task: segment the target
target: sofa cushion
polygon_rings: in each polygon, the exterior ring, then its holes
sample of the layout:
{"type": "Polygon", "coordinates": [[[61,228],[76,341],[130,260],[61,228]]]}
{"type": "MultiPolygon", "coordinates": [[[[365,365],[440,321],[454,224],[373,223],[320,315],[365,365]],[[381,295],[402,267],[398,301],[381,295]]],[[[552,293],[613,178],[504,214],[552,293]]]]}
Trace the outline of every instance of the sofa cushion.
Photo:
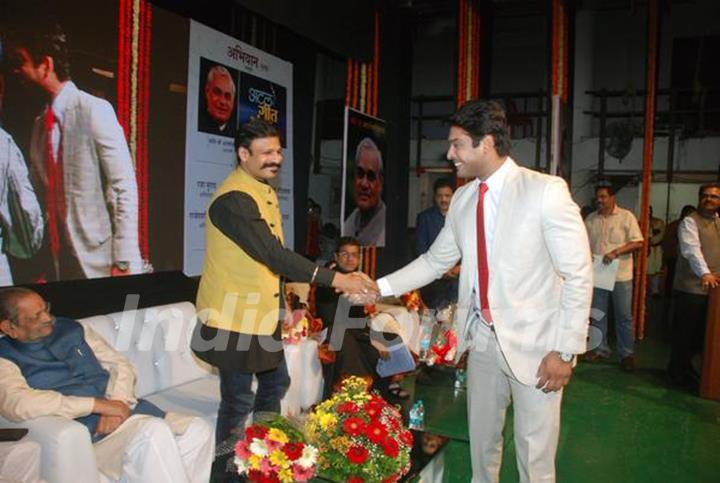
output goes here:
{"type": "Polygon", "coordinates": [[[172,411],[201,417],[213,423],[216,418],[220,400],[219,377],[210,375],[146,396],[146,399],[167,411],[172,411]]]}
{"type": "Polygon", "coordinates": [[[85,325],[89,325],[112,345],[117,350],[121,352],[129,359],[136,369],[137,376],[136,395],[140,397],[155,393],[205,377],[212,373],[212,368],[197,359],[190,349],[190,340],[196,321],[196,312],[192,303],[178,303],[91,317],[80,320],[85,325]]]}

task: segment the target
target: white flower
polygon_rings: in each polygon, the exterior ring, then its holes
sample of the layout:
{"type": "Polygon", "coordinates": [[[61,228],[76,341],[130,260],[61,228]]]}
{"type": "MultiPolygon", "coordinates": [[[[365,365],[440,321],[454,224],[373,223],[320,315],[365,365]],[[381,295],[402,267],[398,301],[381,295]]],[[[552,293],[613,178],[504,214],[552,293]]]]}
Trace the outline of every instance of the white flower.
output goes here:
{"type": "Polygon", "coordinates": [[[237,467],[238,474],[242,475],[247,472],[248,468],[247,463],[237,456],[234,457],[234,462],[237,467]]]}
{"type": "Polygon", "coordinates": [[[310,445],[306,445],[303,450],[301,457],[297,460],[297,464],[306,469],[311,467],[315,465],[317,461],[318,449],[310,445]]]}
{"type": "Polygon", "coordinates": [[[255,455],[265,457],[269,454],[267,446],[264,440],[261,440],[257,438],[253,438],[253,442],[249,446],[250,451],[255,455]]]}

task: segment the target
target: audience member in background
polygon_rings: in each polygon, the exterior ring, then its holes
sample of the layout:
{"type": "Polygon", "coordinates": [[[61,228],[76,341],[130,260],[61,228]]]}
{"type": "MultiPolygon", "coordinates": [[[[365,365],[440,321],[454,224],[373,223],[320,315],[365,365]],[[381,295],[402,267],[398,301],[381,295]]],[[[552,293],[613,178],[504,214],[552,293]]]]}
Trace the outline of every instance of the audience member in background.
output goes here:
{"type": "MultiPolygon", "coordinates": [[[[353,305],[344,297],[340,297],[334,290],[319,286],[316,293],[316,316],[320,317],[328,331],[326,340],[330,352],[334,354],[335,362],[323,364],[324,382],[324,398],[329,397],[335,384],[348,375],[353,375],[374,378],[375,388],[386,394],[404,397],[408,394],[395,383],[391,384],[389,378],[379,378],[376,372],[376,368],[379,358],[385,358],[390,355],[382,340],[392,340],[393,334],[376,333],[369,326],[369,322],[363,305],[353,305]]],[[[341,273],[351,273],[359,269],[361,248],[359,241],[351,237],[344,237],[339,240],[334,261],[329,267],[341,273]]]]}
{"type": "Polygon", "coordinates": [[[715,183],[700,186],[697,210],[687,216],[680,222],[678,233],[680,255],[678,259],[674,282],[674,294],[675,304],[671,359],[668,368],[670,378],[673,383],[680,385],[697,382],[698,376],[692,365],[692,357],[702,350],[705,333],[709,291],[720,286],[720,220],[717,213],[720,208],[720,184],[715,183]]]}
{"type": "MultiPolygon", "coordinates": [[[[44,416],[56,416],[74,419],[86,426],[93,439],[98,467],[109,479],[132,483],[206,483],[209,478],[214,449],[211,426],[202,419],[164,411],[148,401],[135,398],[135,370],[131,363],[90,328],[70,318],[56,317],[51,314],[49,304],[38,294],[25,288],[9,288],[0,291],[0,330],[7,336],[0,339],[0,415],[17,422],[44,416]]],[[[77,481],[84,481],[87,475],[77,475],[77,481]]]]}
{"type": "Polygon", "coordinates": [[[597,210],[586,218],[585,222],[588,232],[592,254],[603,259],[603,263],[609,264],[618,258],[619,264],[614,289],[610,291],[594,287],[592,309],[595,316],[591,322],[602,333],[602,340],[599,346],[585,354],[585,361],[594,362],[599,358],[608,358],[611,351],[607,341],[607,316],[610,298],[613,302],[616,328],[617,349],[622,369],[626,371],[634,371],[634,329],[632,309],[633,285],[633,252],[641,249],[643,238],[636,217],[629,211],[618,206],[614,190],[609,186],[598,186],[596,192],[597,210]]]}
{"type": "Polygon", "coordinates": [[[33,129],[29,156],[32,181],[44,207],[47,218],[45,233],[47,262],[42,261],[44,272],[39,277],[48,281],[103,277],[141,273],[143,266],[139,248],[138,231],[138,190],[133,163],[123,130],[110,103],[81,90],[71,80],[67,35],[60,26],[48,20],[30,25],[19,25],[10,39],[8,51],[14,56],[15,70],[24,80],[41,88],[49,101],[46,108],[37,118],[33,129]]]}
{"type": "Polygon", "coordinates": [[[648,291],[650,295],[657,295],[661,294],[661,287],[663,262],[662,247],[662,241],[664,237],[665,229],[665,224],[663,220],[653,216],[653,209],[650,205],[649,241],[648,252],[647,274],[648,278],[648,291]]]}
{"type": "Polygon", "coordinates": [[[664,264],[666,268],[665,289],[665,296],[669,298],[672,294],[672,290],[678,254],[678,229],[680,224],[685,217],[696,210],[695,206],[691,205],[685,205],[681,210],[679,218],[668,224],[665,231],[662,243],[662,249],[664,264]]]}
{"type": "MultiPolygon", "coordinates": [[[[419,213],[416,222],[416,256],[421,255],[426,252],[435,240],[445,224],[445,220],[454,191],[454,183],[448,179],[437,179],[433,187],[433,206],[419,213]]],[[[437,309],[457,301],[458,293],[458,278],[460,271],[460,265],[458,264],[447,272],[443,277],[420,289],[424,303],[431,309],[437,309]]]]}
{"type": "Polygon", "coordinates": [[[354,199],[356,207],[344,222],[342,229],[342,236],[352,236],[358,239],[362,246],[385,246],[386,218],[386,207],[382,199],[384,179],[382,153],[374,141],[367,136],[361,140],[356,148],[354,182],[353,187],[354,199]]]}

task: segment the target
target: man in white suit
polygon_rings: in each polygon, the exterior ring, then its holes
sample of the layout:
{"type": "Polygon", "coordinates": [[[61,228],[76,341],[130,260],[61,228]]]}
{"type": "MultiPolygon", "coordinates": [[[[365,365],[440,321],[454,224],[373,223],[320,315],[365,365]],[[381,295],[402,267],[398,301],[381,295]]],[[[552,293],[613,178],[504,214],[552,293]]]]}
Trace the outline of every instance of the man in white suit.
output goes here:
{"type": "Polygon", "coordinates": [[[123,130],[111,105],[106,101],[78,89],[70,78],[66,35],[59,26],[51,24],[48,28],[19,29],[11,42],[12,53],[15,57],[15,71],[27,81],[38,86],[50,96],[50,103],[35,121],[30,148],[30,168],[36,188],[44,203],[47,216],[46,236],[52,261],[44,276],[49,280],[104,277],[142,272],[142,264],[138,241],[138,194],[134,168],[123,130]]]}
{"type": "Polygon", "coordinates": [[[428,251],[405,267],[379,280],[378,285],[383,295],[399,295],[438,279],[462,259],[457,317],[460,355],[468,349],[468,411],[473,483],[498,482],[503,447],[502,434],[507,406],[513,401],[515,442],[520,482],[554,482],[562,389],[570,381],[575,355],[585,351],[592,291],[591,259],[587,235],[577,206],[571,198],[565,180],[519,167],[509,156],[510,141],[504,109],[497,103],[490,101],[470,101],[452,116],[447,157],[455,163],[459,177],[472,179],[457,191],[451,203],[444,227],[428,251]]]}

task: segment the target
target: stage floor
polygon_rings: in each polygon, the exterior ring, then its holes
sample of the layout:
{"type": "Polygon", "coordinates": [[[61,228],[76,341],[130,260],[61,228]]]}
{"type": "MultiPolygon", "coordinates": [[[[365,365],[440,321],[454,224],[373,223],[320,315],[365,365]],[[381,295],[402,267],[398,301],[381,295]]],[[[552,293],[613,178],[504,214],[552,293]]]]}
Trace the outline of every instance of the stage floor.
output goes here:
{"type": "MultiPolygon", "coordinates": [[[[669,386],[664,379],[664,368],[667,361],[668,349],[666,344],[649,340],[636,345],[638,370],[631,374],[622,372],[617,363],[579,364],[564,397],[561,432],[558,453],[558,481],[573,483],[714,483],[720,481],[720,403],[706,400],[669,386]]],[[[455,395],[448,379],[447,384],[427,385],[405,381],[409,389],[414,389],[414,397],[424,399],[426,411],[426,430],[454,438],[445,449],[445,482],[471,481],[464,391],[455,395]]],[[[512,433],[512,413],[509,413],[505,434],[505,453],[501,474],[501,483],[518,482],[512,433]]]]}

